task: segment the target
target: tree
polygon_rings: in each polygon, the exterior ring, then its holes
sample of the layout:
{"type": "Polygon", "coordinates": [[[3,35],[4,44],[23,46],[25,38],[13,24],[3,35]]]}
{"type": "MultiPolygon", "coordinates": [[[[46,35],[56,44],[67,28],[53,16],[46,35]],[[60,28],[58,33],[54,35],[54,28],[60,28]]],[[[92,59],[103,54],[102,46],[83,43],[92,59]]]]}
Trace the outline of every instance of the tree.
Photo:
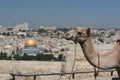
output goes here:
{"type": "Polygon", "coordinates": [[[39,52],[36,56],[36,60],[44,60],[44,54],[39,54],[39,52]]]}
{"type": "Polygon", "coordinates": [[[66,33],[67,32],[72,28],[57,28],[55,31],[55,32],[62,31],[66,33]]]}
{"type": "Polygon", "coordinates": [[[36,57],[36,59],[41,61],[46,60],[44,61],[49,61],[53,59],[55,59],[53,54],[37,54],[36,57]]]}
{"type": "Polygon", "coordinates": [[[7,59],[8,60],[12,60],[12,56],[8,56],[7,59]]]}
{"type": "Polygon", "coordinates": [[[4,52],[3,54],[2,50],[0,54],[0,59],[3,60],[7,59],[7,53],[4,52]]]}
{"type": "Polygon", "coordinates": [[[14,59],[18,60],[22,60],[22,56],[21,58],[20,54],[15,54],[14,57],[14,59]]]}
{"type": "Polygon", "coordinates": [[[10,36],[10,33],[8,32],[7,31],[6,36],[10,36]]]}
{"type": "Polygon", "coordinates": [[[99,40],[102,44],[104,41],[102,38],[98,38],[98,42],[99,40]]]}
{"type": "Polygon", "coordinates": [[[6,32],[3,32],[2,35],[5,36],[6,36],[6,32]]]}
{"type": "Polygon", "coordinates": [[[61,61],[63,60],[63,54],[59,54],[58,56],[58,60],[61,61]]]}
{"type": "Polygon", "coordinates": [[[44,29],[40,29],[39,28],[38,33],[46,33],[48,31],[44,29]]]}
{"type": "Polygon", "coordinates": [[[45,54],[45,60],[49,61],[50,60],[54,59],[54,55],[52,54],[45,54]]]}
{"type": "Polygon", "coordinates": [[[22,57],[23,60],[30,60],[30,56],[25,53],[22,57]]]}

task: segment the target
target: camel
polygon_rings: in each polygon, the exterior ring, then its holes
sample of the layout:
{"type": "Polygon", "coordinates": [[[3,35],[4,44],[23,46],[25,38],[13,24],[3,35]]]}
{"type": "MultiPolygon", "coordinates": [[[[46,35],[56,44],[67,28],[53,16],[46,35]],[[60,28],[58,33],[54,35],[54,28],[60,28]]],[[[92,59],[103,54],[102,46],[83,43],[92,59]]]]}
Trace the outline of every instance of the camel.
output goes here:
{"type": "Polygon", "coordinates": [[[91,28],[90,30],[90,28],[82,27],[80,28],[75,29],[68,31],[65,35],[65,39],[74,41],[75,43],[79,43],[81,47],[85,57],[90,64],[95,67],[99,69],[116,69],[117,73],[120,79],[120,40],[116,41],[116,43],[113,48],[114,49],[112,49],[106,53],[102,54],[95,50],[97,49],[94,49],[92,39],[90,35],[91,28]]]}

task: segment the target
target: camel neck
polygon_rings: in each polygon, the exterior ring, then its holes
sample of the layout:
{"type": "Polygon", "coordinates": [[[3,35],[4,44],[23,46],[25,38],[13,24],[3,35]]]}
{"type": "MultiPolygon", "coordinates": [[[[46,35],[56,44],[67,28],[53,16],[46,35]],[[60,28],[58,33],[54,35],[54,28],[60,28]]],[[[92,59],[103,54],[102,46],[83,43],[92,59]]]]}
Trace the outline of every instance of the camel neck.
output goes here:
{"type": "Polygon", "coordinates": [[[96,53],[93,46],[92,41],[92,39],[90,37],[82,44],[81,45],[83,51],[89,59],[93,59],[96,55],[96,53]]]}
{"type": "Polygon", "coordinates": [[[89,37],[84,43],[80,44],[85,57],[86,57],[87,61],[92,65],[99,68],[104,69],[113,68],[118,62],[117,63],[117,58],[114,57],[118,56],[116,54],[117,50],[115,49],[111,50],[113,51],[108,52],[103,55],[100,55],[100,53],[96,52],[93,47],[92,41],[93,40],[89,37]],[[98,60],[100,60],[99,63],[98,62],[98,60]],[[99,53],[99,58],[98,56],[99,53]],[[100,62],[100,65],[97,64],[99,64],[100,62]],[[111,64],[112,63],[114,64],[111,64]]]}
{"type": "Polygon", "coordinates": [[[93,58],[97,57],[97,55],[95,51],[92,43],[92,39],[89,37],[84,43],[80,44],[85,57],[86,57],[86,58],[91,64],[95,66],[95,65],[91,62],[93,58]]]}

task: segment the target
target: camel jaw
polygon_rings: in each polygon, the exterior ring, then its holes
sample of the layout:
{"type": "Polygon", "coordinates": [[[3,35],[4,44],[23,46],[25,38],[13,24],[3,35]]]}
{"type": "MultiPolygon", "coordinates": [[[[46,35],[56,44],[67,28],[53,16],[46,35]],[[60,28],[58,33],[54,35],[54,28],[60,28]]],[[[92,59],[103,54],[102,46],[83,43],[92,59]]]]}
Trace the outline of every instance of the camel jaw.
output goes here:
{"type": "Polygon", "coordinates": [[[77,42],[81,44],[85,42],[87,39],[85,38],[79,38],[78,37],[77,42]]]}

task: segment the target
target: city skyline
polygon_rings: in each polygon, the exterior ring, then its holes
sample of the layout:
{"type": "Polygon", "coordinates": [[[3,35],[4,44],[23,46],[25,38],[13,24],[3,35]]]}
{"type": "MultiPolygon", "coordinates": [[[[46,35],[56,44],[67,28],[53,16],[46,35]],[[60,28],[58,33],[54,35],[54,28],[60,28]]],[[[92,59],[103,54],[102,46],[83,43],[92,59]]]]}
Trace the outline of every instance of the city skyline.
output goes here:
{"type": "Polygon", "coordinates": [[[15,26],[19,24],[27,22],[28,23],[30,27],[37,27],[42,25],[45,26],[56,26],[60,27],[71,26],[75,27],[82,26],[94,28],[115,28],[119,28],[120,24],[120,18],[119,13],[120,15],[120,9],[119,0],[99,0],[89,0],[91,1],[85,0],[47,0],[31,0],[27,1],[23,0],[15,1],[17,0],[1,0],[0,3],[0,25],[8,27],[15,26]]]}

